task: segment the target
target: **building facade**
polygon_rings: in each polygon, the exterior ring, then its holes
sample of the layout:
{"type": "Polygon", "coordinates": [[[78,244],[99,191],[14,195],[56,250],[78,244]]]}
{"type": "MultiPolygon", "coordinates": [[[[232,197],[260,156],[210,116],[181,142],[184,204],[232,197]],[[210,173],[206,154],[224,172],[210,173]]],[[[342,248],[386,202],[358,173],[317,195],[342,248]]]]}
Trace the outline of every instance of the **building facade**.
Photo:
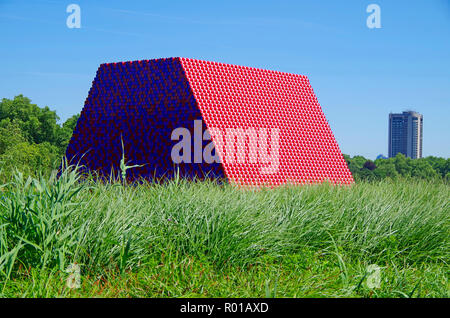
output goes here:
{"type": "Polygon", "coordinates": [[[388,154],[389,158],[394,157],[399,153],[401,153],[410,158],[415,159],[422,157],[423,133],[423,116],[417,112],[411,111],[405,111],[405,112],[396,114],[392,113],[389,114],[389,145],[388,154]]]}

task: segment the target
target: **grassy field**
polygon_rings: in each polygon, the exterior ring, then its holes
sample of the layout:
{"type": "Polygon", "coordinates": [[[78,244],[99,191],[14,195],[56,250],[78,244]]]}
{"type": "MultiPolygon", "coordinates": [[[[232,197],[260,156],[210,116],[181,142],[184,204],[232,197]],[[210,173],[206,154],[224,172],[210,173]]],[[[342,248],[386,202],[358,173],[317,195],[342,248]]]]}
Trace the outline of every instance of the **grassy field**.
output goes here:
{"type": "Polygon", "coordinates": [[[450,188],[448,184],[415,180],[389,180],[372,183],[359,183],[351,187],[340,187],[328,185],[289,187],[275,189],[245,190],[209,182],[189,182],[176,179],[163,185],[153,184],[128,185],[81,180],[76,171],[67,170],[61,177],[25,178],[18,173],[9,183],[2,186],[0,193],[0,296],[7,297],[449,297],[450,207],[450,188]],[[78,264],[80,271],[80,288],[69,288],[67,282],[72,264],[78,264]]]}

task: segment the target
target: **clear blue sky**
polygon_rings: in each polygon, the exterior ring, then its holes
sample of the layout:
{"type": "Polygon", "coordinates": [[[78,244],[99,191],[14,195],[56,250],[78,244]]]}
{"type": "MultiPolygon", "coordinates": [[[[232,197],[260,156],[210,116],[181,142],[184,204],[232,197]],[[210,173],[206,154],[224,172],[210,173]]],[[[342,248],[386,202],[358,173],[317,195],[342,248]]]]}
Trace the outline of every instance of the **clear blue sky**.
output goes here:
{"type": "Polygon", "coordinates": [[[388,113],[412,109],[424,114],[424,155],[450,156],[450,1],[443,0],[313,1],[247,1],[243,0],[211,1],[94,1],[0,0],[0,98],[11,98],[21,93],[37,104],[55,109],[62,120],[81,111],[99,63],[118,61],[178,56],[210,60],[307,75],[315,91],[342,151],[352,155],[360,154],[373,159],[380,153],[387,154],[388,113]],[[81,7],[81,29],[68,29],[66,7],[73,2],[81,7]],[[381,29],[368,29],[366,7],[373,2],[381,7],[381,29]]]}

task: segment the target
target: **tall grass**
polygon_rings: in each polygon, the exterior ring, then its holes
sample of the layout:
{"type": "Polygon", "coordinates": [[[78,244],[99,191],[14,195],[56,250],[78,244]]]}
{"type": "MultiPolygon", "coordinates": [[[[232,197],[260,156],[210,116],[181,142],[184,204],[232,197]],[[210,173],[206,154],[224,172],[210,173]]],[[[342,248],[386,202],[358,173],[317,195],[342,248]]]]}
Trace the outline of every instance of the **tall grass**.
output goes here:
{"type": "MultiPolygon", "coordinates": [[[[18,267],[30,268],[55,268],[63,270],[69,263],[81,264],[83,272],[93,274],[110,270],[133,270],[175,255],[182,255],[205,259],[218,268],[227,265],[243,266],[260,262],[266,258],[276,259],[308,250],[335,255],[341,258],[380,263],[391,262],[414,264],[429,262],[447,264],[449,260],[450,208],[449,201],[450,193],[448,184],[414,180],[389,180],[373,183],[360,183],[348,188],[329,185],[286,187],[276,189],[244,190],[228,185],[219,185],[211,181],[193,182],[178,179],[162,184],[143,182],[138,185],[125,185],[120,181],[108,183],[81,179],[77,167],[68,166],[59,177],[55,174],[48,178],[25,178],[19,172],[0,189],[0,282],[6,283],[18,267]]],[[[345,260],[341,271],[345,274],[345,260]]]]}

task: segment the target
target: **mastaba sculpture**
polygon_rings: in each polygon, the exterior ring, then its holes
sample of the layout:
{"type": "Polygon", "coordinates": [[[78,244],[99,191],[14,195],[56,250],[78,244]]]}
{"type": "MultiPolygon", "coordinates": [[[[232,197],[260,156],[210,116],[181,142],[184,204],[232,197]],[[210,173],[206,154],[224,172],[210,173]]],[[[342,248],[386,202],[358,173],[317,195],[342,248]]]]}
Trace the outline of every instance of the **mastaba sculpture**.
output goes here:
{"type": "Polygon", "coordinates": [[[285,184],[307,184],[328,181],[335,184],[352,184],[354,181],[307,77],[298,75],[234,65],[183,58],[158,59],[104,64],[100,65],[65,155],[73,162],[78,162],[91,171],[107,177],[112,171],[118,176],[123,153],[129,165],[139,165],[127,171],[127,180],[172,178],[175,174],[188,178],[226,178],[231,184],[274,187],[285,184]]]}

